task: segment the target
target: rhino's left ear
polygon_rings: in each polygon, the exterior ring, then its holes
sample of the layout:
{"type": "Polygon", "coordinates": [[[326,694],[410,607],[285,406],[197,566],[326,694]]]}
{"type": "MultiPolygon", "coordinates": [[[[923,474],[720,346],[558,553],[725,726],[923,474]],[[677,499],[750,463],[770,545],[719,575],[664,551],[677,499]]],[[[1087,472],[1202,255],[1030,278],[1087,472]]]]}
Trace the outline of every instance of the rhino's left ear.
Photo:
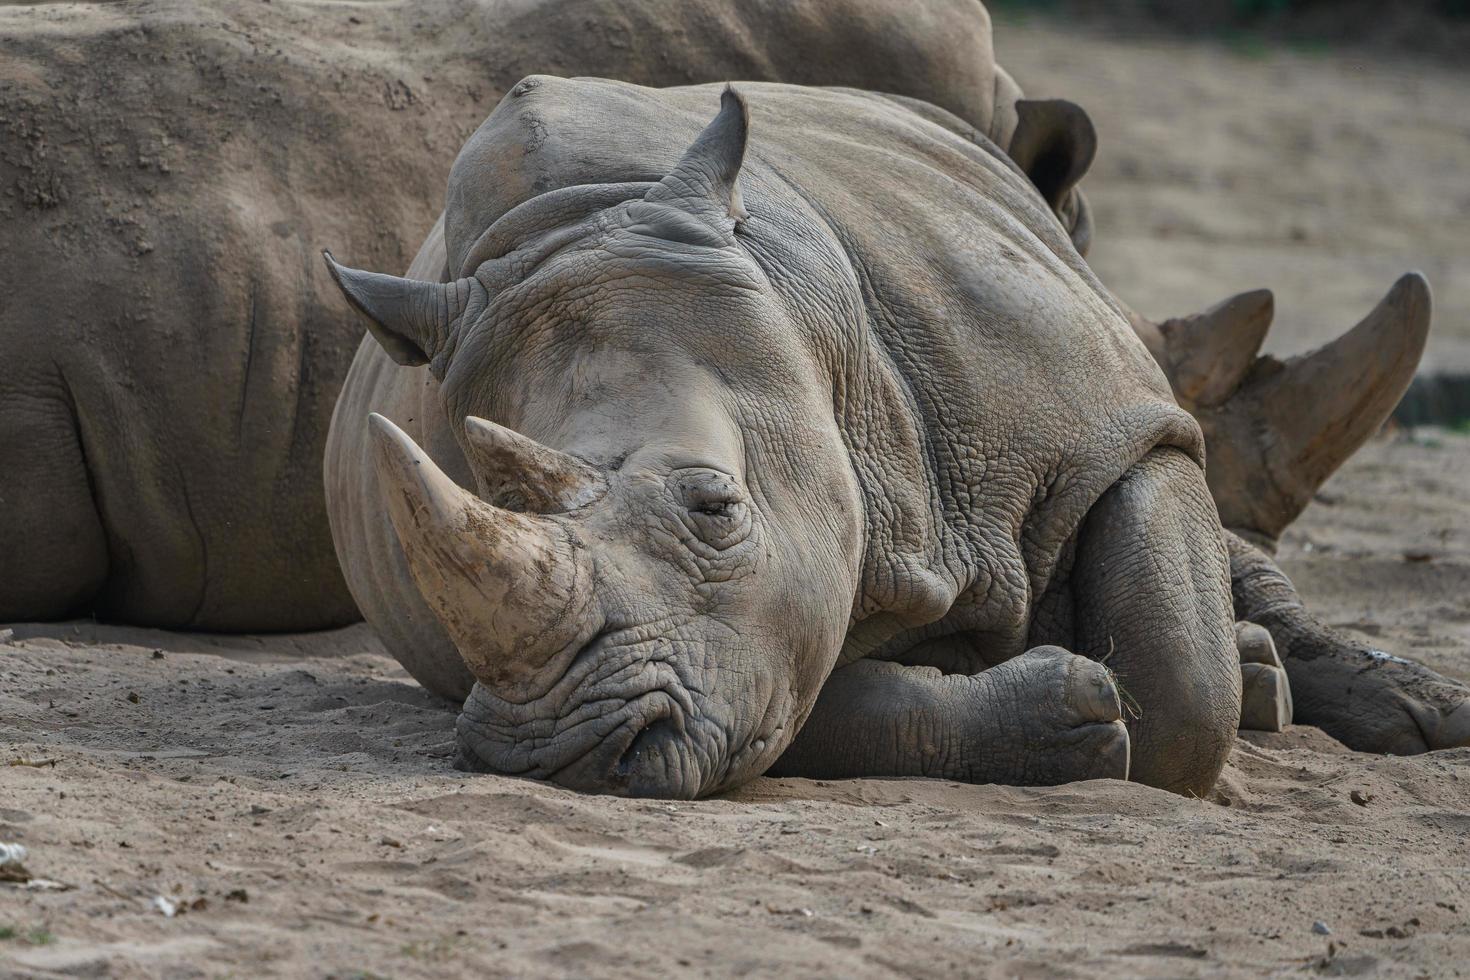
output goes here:
{"type": "Polygon", "coordinates": [[[348,301],[366,320],[370,332],[392,359],[402,365],[414,366],[428,363],[445,345],[454,326],[473,304],[483,308],[487,292],[477,279],[470,277],[447,283],[426,282],[359,270],[340,265],[327,250],[322,254],[331,276],[348,301]]]}
{"type": "Polygon", "coordinates": [[[1068,194],[1083,177],[1093,161],[1097,147],[1096,131],[1087,113],[1079,106],[1067,100],[1022,100],[1015,104],[1018,120],[1008,152],[1013,161],[1026,173],[1048,204],[1056,211],[1062,206],[1068,194]]]}
{"type": "Polygon", "coordinates": [[[695,213],[717,218],[733,218],[737,223],[747,218],[737,183],[745,152],[749,125],[749,115],[745,100],[734,88],[727,85],[721,96],[721,108],[717,116],[697,137],[674,169],[649,191],[644,199],[654,202],[673,204],[695,213]]]}

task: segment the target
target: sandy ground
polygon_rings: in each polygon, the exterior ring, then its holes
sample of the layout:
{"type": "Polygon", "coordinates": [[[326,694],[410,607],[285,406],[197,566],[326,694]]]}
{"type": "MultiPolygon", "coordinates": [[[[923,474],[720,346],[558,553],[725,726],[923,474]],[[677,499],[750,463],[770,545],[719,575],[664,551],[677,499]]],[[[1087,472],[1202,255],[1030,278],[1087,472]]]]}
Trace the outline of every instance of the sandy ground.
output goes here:
{"type": "MultiPolygon", "coordinates": [[[[1243,738],[1212,800],[1194,800],[1111,780],[1038,790],[913,780],[828,782],[760,779],[727,798],[679,804],[583,797],[537,783],[455,773],[449,766],[453,710],[416,686],[362,627],[307,637],[223,638],[79,624],[13,626],[0,655],[0,840],[30,847],[29,871],[66,891],[0,885],[0,976],[166,976],[757,975],[1251,976],[1277,972],[1442,977],[1470,973],[1470,748],[1406,760],[1353,754],[1312,728],[1243,738]]],[[[1470,680],[1470,437],[1427,432],[1374,443],[1335,479],[1285,543],[1286,562],[1327,620],[1470,680]]]]}
{"type": "MultiPolygon", "coordinates": [[[[759,780],[732,796],[689,805],[579,797],[548,786],[451,771],[452,707],[432,700],[360,628],[308,637],[220,638],[79,625],[15,626],[0,641],[0,841],[26,845],[30,873],[65,890],[0,885],[0,976],[847,975],[1178,976],[1291,974],[1449,976],[1470,974],[1470,749],[1407,760],[1355,755],[1310,728],[1242,739],[1213,800],[1190,800],[1115,781],[1028,790],[934,782],[759,780]]],[[[1099,119],[1105,151],[1091,186],[1101,232],[1094,260],[1117,289],[1149,314],[1196,309],[1236,289],[1278,287],[1277,350],[1296,351],[1349,326],[1405,267],[1426,269],[1440,301],[1433,365],[1470,364],[1470,190],[1461,170],[1470,138],[1466,75],[1286,52],[1249,57],[1210,45],[1123,44],[1003,22],[998,50],[1034,94],[1077,97],[1099,119]]],[[[1470,680],[1470,437],[1423,431],[1372,444],[1329,485],[1284,544],[1285,565],[1326,620],[1470,680]]]]}

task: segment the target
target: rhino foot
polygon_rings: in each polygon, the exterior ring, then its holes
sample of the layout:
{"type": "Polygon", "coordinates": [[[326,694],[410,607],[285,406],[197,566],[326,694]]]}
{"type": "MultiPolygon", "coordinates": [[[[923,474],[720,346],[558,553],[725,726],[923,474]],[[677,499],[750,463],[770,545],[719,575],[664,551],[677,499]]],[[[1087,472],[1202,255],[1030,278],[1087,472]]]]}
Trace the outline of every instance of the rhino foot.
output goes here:
{"type": "Polygon", "coordinates": [[[1470,746],[1470,685],[1444,676],[1420,664],[1390,654],[1332,630],[1307,612],[1290,581],[1268,556],[1236,535],[1227,533],[1236,615],[1268,630],[1289,679],[1296,723],[1315,725],[1356,751],[1409,755],[1439,749],[1470,746]]]}
{"type": "Polygon", "coordinates": [[[1009,701],[1009,710],[992,709],[978,719],[980,749],[971,781],[1032,785],[1048,785],[1097,778],[1127,779],[1130,771],[1131,743],[1123,718],[1124,701],[1114,675],[1105,666],[1055,646],[1037,647],[978,676],[990,684],[997,702],[1009,701]]]}
{"type": "Polygon", "coordinates": [[[1310,650],[1314,655],[1292,677],[1300,699],[1299,720],[1316,725],[1354,750],[1399,755],[1412,755],[1434,750],[1470,746],[1470,686],[1446,677],[1422,665],[1355,642],[1325,629],[1310,650]]]}
{"type": "Polygon", "coordinates": [[[769,774],[815,778],[926,776],[978,783],[1053,785],[1094,778],[1127,778],[1130,767],[1130,736],[1124,724],[1118,688],[1111,673],[1101,665],[1056,647],[1041,647],[977,674],[945,674],[934,668],[863,659],[835,671],[824,686],[813,712],[769,774]]]}
{"type": "Polygon", "coordinates": [[[1281,732],[1293,719],[1293,702],[1288,675],[1268,631],[1255,623],[1239,622],[1234,630],[1241,663],[1242,685],[1242,704],[1239,728],[1245,730],[1281,732]]]}
{"type": "Polygon", "coordinates": [[[1393,755],[1409,755],[1470,745],[1470,687],[1398,656],[1345,643],[1332,659],[1317,669],[1318,678],[1314,693],[1313,723],[1337,740],[1361,752],[1388,752],[1393,755]]]}

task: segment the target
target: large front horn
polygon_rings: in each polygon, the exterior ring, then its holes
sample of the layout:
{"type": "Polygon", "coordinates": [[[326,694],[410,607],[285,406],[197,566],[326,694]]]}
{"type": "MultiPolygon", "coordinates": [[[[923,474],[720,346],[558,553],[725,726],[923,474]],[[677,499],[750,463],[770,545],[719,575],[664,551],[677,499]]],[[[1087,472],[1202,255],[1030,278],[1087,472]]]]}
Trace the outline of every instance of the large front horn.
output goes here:
{"type": "Polygon", "coordinates": [[[1350,331],[1322,348],[1283,362],[1267,356],[1258,358],[1237,391],[1219,406],[1196,412],[1208,444],[1207,478],[1225,524],[1270,545],[1307,504],[1324,481],[1383,425],[1411,382],[1427,338],[1431,315],[1430,289],[1422,274],[1410,273],[1400,278],[1374,310],[1350,331]]]}
{"type": "Polygon", "coordinates": [[[587,624],[592,596],[589,559],[564,527],[546,518],[512,512],[488,504],[451,481],[407,434],[376,412],[369,417],[380,484],[415,583],[457,647],[474,677],[501,692],[524,682],[577,638],[587,624]]]}
{"type": "Polygon", "coordinates": [[[427,363],[444,347],[455,324],[473,305],[483,308],[488,293],[477,279],[468,277],[446,283],[435,283],[364,271],[340,265],[327,250],[322,254],[334,281],[354,308],[365,317],[370,332],[388,354],[399,364],[418,365],[427,363]]]}

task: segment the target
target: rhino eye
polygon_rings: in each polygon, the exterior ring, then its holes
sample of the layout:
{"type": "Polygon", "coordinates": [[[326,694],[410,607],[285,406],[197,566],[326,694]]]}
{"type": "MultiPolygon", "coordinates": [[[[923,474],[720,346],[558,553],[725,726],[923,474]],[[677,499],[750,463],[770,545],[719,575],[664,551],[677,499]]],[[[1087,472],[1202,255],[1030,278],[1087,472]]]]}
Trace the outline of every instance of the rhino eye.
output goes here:
{"type": "Polygon", "coordinates": [[[710,470],[686,470],[675,474],[671,482],[674,495],[683,512],[683,523],[703,545],[723,551],[745,539],[751,529],[751,515],[744,490],[735,479],[726,474],[710,470]]]}

